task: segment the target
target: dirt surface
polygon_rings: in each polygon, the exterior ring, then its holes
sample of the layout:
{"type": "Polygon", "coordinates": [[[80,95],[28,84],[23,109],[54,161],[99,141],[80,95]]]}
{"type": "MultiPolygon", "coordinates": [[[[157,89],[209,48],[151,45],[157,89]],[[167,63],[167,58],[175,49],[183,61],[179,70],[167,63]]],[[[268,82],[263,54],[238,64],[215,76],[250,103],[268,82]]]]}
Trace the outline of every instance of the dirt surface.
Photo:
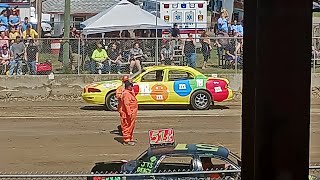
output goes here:
{"type": "MultiPolygon", "coordinates": [[[[53,102],[0,102],[0,170],[3,172],[54,172],[58,171],[63,172],[74,172],[89,171],[95,162],[112,160],[131,159],[135,158],[144,150],[148,147],[148,139],[147,132],[149,129],[166,128],[174,128],[176,141],[180,143],[201,143],[220,144],[229,148],[230,150],[240,154],[241,130],[241,103],[233,102],[225,103],[211,110],[205,111],[193,111],[182,108],[178,109],[146,110],[139,110],[137,126],[135,130],[135,138],[138,139],[138,144],[134,147],[123,146],[116,139],[120,137],[109,132],[117,128],[119,120],[117,112],[112,112],[104,111],[100,106],[89,106],[85,103],[77,102],[51,101],[53,102]]],[[[311,162],[320,162],[320,125],[319,121],[320,115],[320,102],[313,102],[311,113],[312,122],[311,127],[311,162]]]]}

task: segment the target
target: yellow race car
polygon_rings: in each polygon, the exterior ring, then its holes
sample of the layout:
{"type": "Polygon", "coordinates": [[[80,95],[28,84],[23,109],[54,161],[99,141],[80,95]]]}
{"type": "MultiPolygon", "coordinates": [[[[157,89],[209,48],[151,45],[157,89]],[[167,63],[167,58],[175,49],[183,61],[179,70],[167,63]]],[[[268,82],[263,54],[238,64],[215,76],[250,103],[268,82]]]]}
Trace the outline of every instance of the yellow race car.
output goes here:
{"type": "MultiPolygon", "coordinates": [[[[190,67],[184,66],[152,66],[150,67],[146,67],[141,71],[131,75],[130,78],[134,85],[134,89],[139,105],[191,105],[192,108],[198,110],[204,110],[209,109],[211,104],[214,102],[219,102],[229,100],[233,98],[233,92],[229,87],[229,83],[228,79],[207,77],[198,71],[190,67]]],[[[105,105],[108,110],[117,110],[118,103],[115,94],[116,89],[123,83],[119,80],[111,80],[88,84],[83,90],[82,97],[87,103],[105,105]]]]}

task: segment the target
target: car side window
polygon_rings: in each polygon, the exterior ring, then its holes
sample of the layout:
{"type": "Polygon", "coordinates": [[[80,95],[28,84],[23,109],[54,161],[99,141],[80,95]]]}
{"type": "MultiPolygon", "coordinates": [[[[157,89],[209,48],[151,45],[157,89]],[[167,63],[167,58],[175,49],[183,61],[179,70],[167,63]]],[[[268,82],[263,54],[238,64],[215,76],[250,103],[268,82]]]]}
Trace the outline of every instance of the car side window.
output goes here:
{"type": "Polygon", "coordinates": [[[170,70],[169,72],[168,79],[169,81],[184,80],[190,79],[194,79],[194,75],[191,73],[187,71],[175,70],[170,70]]]}
{"type": "Polygon", "coordinates": [[[200,158],[202,165],[203,170],[226,170],[235,169],[233,165],[231,164],[230,164],[224,160],[212,157],[200,157],[200,158]]]}
{"type": "Polygon", "coordinates": [[[157,172],[161,172],[176,171],[191,171],[194,169],[193,164],[193,157],[191,156],[176,156],[172,155],[168,156],[168,155],[164,157],[164,158],[160,163],[157,169],[157,172]]]}
{"type": "Polygon", "coordinates": [[[141,81],[142,82],[154,82],[163,81],[164,71],[162,70],[157,70],[155,71],[151,71],[142,76],[141,81]]]}

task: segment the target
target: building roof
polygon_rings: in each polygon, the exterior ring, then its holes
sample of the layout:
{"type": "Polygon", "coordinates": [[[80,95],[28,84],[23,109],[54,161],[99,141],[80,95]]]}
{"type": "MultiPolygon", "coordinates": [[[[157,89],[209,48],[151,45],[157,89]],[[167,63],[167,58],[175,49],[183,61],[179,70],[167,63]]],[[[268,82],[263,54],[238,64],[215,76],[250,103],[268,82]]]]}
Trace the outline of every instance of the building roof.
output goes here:
{"type": "MultiPolygon", "coordinates": [[[[120,1],[121,0],[71,0],[71,14],[91,14],[91,15],[100,13],[102,11],[110,7],[116,3],[120,1]]],[[[52,14],[64,14],[64,8],[65,0],[46,0],[43,4],[43,13],[52,14]]]]}

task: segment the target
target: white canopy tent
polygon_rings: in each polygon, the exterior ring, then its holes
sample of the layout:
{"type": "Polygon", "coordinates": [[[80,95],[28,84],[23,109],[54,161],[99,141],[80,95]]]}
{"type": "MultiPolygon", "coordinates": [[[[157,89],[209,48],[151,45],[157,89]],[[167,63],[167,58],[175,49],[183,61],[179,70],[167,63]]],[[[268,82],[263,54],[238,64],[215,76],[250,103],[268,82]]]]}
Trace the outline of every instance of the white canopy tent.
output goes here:
{"type": "Polygon", "coordinates": [[[163,29],[170,28],[170,24],[167,23],[161,19],[133,4],[126,0],[122,0],[122,1],[100,13],[90,18],[81,24],[85,26],[83,30],[84,34],[93,34],[109,32],[114,31],[128,30],[141,29],[163,29]],[[157,17],[157,22],[155,21],[157,17]]]}

